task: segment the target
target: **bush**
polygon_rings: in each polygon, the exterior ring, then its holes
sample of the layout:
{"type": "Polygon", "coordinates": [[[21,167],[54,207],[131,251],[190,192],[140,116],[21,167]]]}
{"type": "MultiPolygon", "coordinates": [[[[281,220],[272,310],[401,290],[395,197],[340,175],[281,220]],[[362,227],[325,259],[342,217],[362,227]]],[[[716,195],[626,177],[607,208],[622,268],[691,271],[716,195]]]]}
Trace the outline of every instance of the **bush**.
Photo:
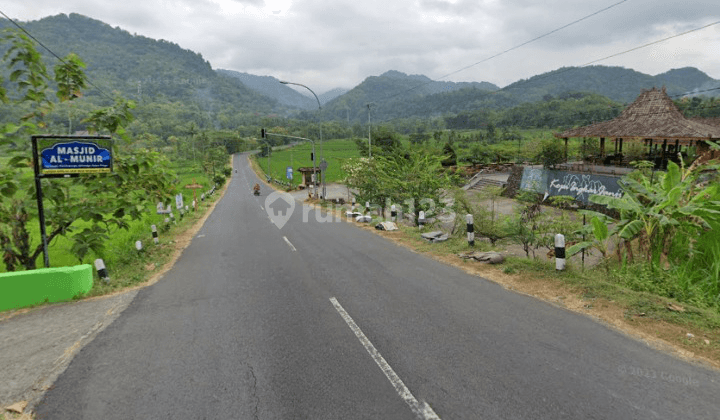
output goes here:
{"type": "Polygon", "coordinates": [[[542,140],[539,153],[535,156],[536,161],[540,162],[545,169],[551,169],[560,163],[564,162],[564,148],[561,142],[557,139],[551,138],[553,139],[546,139],[542,140]]]}
{"type": "Polygon", "coordinates": [[[226,180],[225,176],[217,174],[213,179],[213,181],[218,187],[223,186],[226,180]]]}

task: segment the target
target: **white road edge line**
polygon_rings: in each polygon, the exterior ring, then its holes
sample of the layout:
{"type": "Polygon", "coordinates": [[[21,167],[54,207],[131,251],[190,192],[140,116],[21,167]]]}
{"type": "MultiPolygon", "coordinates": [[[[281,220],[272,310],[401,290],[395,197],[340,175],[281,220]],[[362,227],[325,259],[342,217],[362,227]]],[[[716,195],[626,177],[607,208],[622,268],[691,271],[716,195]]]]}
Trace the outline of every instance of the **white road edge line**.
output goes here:
{"type": "Polygon", "coordinates": [[[330,300],[333,306],[353,332],[391,383],[400,397],[405,401],[415,415],[419,418],[425,420],[440,420],[439,417],[425,401],[418,401],[366,336],[340,304],[335,297],[331,297],[330,300]]]}
{"type": "Polygon", "coordinates": [[[285,241],[289,246],[293,252],[297,251],[295,247],[293,245],[288,239],[286,236],[283,236],[283,238],[285,241]]]}

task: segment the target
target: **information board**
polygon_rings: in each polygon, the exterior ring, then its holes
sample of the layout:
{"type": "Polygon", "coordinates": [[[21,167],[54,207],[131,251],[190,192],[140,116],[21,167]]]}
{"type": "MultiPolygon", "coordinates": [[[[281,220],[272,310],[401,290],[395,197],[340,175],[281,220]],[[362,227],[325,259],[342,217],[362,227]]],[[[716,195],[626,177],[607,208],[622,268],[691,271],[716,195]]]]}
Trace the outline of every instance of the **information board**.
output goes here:
{"type": "Polygon", "coordinates": [[[33,136],[33,147],[37,164],[37,172],[40,176],[57,175],[107,173],[112,172],[112,139],[105,136],[92,137],[88,136],[33,136]]]}

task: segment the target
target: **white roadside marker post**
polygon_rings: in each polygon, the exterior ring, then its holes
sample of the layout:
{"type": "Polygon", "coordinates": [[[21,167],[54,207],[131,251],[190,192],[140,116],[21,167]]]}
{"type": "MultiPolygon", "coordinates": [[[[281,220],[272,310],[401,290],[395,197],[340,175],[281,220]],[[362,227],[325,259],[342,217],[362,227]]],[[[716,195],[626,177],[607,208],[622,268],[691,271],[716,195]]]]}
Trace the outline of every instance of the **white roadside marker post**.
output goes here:
{"type": "Polygon", "coordinates": [[[391,220],[392,222],[396,222],[397,218],[397,214],[396,205],[392,204],[394,205],[391,205],[391,220]]]}
{"type": "Polygon", "coordinates": [[[561,234],[557,234],[555,237],[555,246],[556,268],[557,271],[561,271],[565,269],[566,262],[565,241],[565,237],[561,234]]]}
{"type": "Polygon", "coordinates": [[[109,276],[107,272],[106,267],[103,260],[101,259],[97,259],[93,262],[100,278],[107,284],[110,280],[109,276]]]}
{"type": "Polygon", "coordinates": [[[475,245],[474,236],[474,224],[473,215],[471,214],[467,214],[466,216],[466,220],[467,226],[466,224],[467,236],[468,244],[471,248],[475,245]]]}
{"type": "Polygon", "coordinates": [[[152,224],[151,227],[152,237],[155,245],[157,245],[159,244],[159,240],[158,235],[157,228],[155,224],[152,224]]]}
{"type": "Polygon", "coordinates": [[[425,225],[426,222],[425,217],[425,213],[424,211],[420,211],[419,213],[418,222],[418,227],[421,228],[425,225]]]}

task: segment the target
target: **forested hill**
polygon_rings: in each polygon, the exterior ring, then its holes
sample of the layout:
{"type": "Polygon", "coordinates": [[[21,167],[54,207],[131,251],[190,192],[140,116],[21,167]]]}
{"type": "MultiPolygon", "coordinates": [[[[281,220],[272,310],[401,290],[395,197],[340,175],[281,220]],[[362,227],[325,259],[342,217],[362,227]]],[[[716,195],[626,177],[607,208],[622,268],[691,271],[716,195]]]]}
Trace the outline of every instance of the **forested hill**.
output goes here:
{"type": "MultiPolygon", "coordinates": [[[[246,86],[260,94],[264,95],[276,100],[281,104],[289,107],[309,110],[313,110],[317,109],[317,100],[311,96],[310,92],[300,88],[300,92],[286,85],[281,84],[279,79],[269,76],[260,76],[247,73],[230,70],[218,69],[217,72],[238,79],[246,86]]],[[[347,89],[340,88],[336,88],[318,95],[318,99],[323,105],[329,101],[347,92],[347,89]]]]}
{"type": "Polygon", "coordinates": [[[218,73],[237,79],[247,87],[258,93],[276,100],[280,103],[293,108],[308,109],[317,109],[317,103],[314,98],[310,98],[301,94],[289,87],[280,83],[280,80],[270,76],[259,76],[231,70],[217,69],[218,73]]]}
{"type": "Polygon", "coordinates": [[[601,95],[620,103],[631,103],[645,89],[666,86],[669,95],[679,97],[696,91],[709,97],[720,92],[706,89],[720,87],[720,81],[711,78],[700,70],[690,67],[676,69],[654,76],[621,67],[590,66],[563,68],[516,82],[501,89],[489,83],[457,84],[435,82],[423,76],[408,76],[395,70],[376,77],[369,77],[354,89],[330,102],[325,110],[325,118],[346,119],[360,121],[367,118],[367,104],[371,105],[371,113],[378,121],[417,117],[422,118],[482,110],[502,110],[528,103],[544,102],[580,93],[601,95]]]}
{"type": "MultiPolygon", "coordinates": [[[[62,14],[22,24],[31,34],[61,57],[73,52],[87,64],[86,72],[93,83],[105,92],[118,92],[125,97],[140,102],[193,102],[206,112],[230,107],[239,111],[270,112],[278,105],[276,101],[253,91],[235,79],[215,72],[209,63],[199,54],[164,40],[156,40],[133,34],[119,28],[114,28],[102,22],[77,14],[62,14]]],[[[51,67],[57,62],[43,48],[37,48],[46,57],[46,61],[51,67]]],[[[91,87],[85,94],[90,98],[102,96],[91,87]]],[[[0,20],[0,28],[14,27],[6,20],[0,20]]]]}
{"type": "Polygon", "coordinates": [[[585,67],[566,67],[530,78],[516,82],[504,88],[503,91],[521,98],[523,102],[535,102],[551,96],[557,96],[570,92],[583,92],[596,93],[607,97],[615,101],[628,103],[633,101],[645,89],[666,86],[669,95],[681,95],[692,91],[714,80],[698,69],[692,68],[675,69],[656,76],[649,75],[621,67],[595,66],[585,67]]]}
{"type": "Polygon", "coordinates": [[[423,117],[440,114],[448,112],[447,107],[439,106],[436,100],[443,101],[437,97],[452,98],[457,96],[457,92],[468,91],[481,95],[499,89],[496,85],[486,82],[452,82],[434,81],[424,75],[410,75],[397,71],[391,70],[380,75],[368,77],[360,84],[346,93],[329,102],[326,106],[324,111],[324,118],[331,118],[361,121],[367,118],[367,107],[370,103],[372,113],[381,116],[384,121],[396,118],[423,117]]]}

